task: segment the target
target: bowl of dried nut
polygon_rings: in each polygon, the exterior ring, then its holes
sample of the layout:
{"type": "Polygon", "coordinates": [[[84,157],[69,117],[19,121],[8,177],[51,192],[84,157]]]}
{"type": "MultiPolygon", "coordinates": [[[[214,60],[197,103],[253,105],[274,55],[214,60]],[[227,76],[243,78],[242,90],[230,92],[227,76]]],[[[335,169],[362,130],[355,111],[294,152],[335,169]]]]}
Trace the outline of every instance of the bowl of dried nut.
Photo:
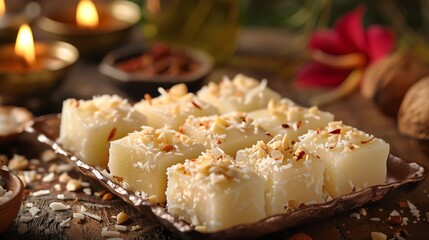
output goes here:
{"type": "Polygon", "coordinates": [[[167,89],[178,83],[185,83],[190,91],[199,89],[201,87],[204,77],[209,73],[213,66],[213,60],[210,55],[202,51],[193,48],[183,47],[173,47],[160,43],[156,43],[147,48],[140,45],[133,45],[110,52],[99,65],[99,71],[121,89],[129,96],[135,100],[140,100],[146,92],[152,95],[158,95],[158,88],[161,87],[167,89]]]}
{"type": "Polygon", "coordinates": [[[19,211],[21,204],[23,193],[24,187],[22,181],[16,176],[8,171],[0,169],[0,217],[1,221],[0,222],[0,234],[6,230],[11,226],[19,211]]]}

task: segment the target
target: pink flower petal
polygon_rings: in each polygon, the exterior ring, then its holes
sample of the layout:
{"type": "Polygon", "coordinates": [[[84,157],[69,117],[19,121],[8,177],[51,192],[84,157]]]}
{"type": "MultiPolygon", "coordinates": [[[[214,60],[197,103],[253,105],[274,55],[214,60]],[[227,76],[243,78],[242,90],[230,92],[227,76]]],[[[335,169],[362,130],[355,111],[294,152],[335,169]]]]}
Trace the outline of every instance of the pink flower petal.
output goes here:
{"type": "Polygon", "coordinates": [[[370,62],[374,62],[382,58],[388,54],[392,49],[394,45],[394,38],[392,33],[387,29],[383,27],[379,26],[370,26],[367,30],[368,51],[368,55],[370,59],[370,62]]]}
{"type": "Polygon", "coordinates": [[[340,69],[334,68],[324,65],[317,63],[310,63],[300,67],[296,73],[296,80],[299,87],[334,87],[339,85],[345,80],[352,70],[350,69],[340,69]]]}
{"type": "Polygon", "coordinates": [[[346,41],[344,41],[336,31],[330,31],[324,30],[326,31],[318,31],[314,32],[310,40],[309,45],[310,49],[318,49],[324,52],[331,54],[340,55],[349,53],[354,52],[355,49],[353,45],[346,41]]]}
{"type": "Polygon", "coordinates": [[[352,44],[356,51],[367,52],[367,48],[368,48],[366,40],[365,32],[363,26],[363,16],[366,10],[366,6],[360,5],[352,11],[348,13],[343,16],[336,22],[335,29],[338,33],[342,39],[350,44],[352,44]]]}

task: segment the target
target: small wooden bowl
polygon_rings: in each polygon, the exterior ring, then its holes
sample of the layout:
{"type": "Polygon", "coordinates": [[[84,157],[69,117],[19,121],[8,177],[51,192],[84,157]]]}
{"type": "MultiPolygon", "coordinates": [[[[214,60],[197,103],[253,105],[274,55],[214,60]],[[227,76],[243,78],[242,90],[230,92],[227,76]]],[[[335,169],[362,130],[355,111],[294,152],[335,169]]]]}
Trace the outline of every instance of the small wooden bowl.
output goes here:
{"type": "Polygon", "coordinates": [[[18,125],[17,128],[10,132],[4,133],[0,132],[0,147],[3,146],[7,145],[15,141],[24,130],[31,122],[33,118],[33,114],[26,109],[21,107],[7,106],[0,106],[0,115],[5,115],[14,118],[18,125]]]}
{"type": "Polygon", "coordinates": [[[21,205],[24,187],[22,181],[16,176],[9,172],[0,169],[0,175],[2,179],[5,183],[5,189],[13,191],[13,195],[9,200],[4,203],[0,205],[0,233],[4,232],[7,229],[12,225],[19,211],[21,205]]]}

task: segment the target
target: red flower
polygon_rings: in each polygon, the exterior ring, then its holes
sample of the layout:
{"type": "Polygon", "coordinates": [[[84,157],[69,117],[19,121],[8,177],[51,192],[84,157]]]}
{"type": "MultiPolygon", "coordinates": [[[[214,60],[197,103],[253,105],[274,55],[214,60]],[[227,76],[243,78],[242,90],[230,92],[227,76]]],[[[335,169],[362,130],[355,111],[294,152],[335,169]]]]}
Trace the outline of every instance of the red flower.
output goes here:
{"type": "Polygon", "coordinates": [[[394,40],[393,36],[389,30],[381,26],[373,25],[364,30],[362,19],[366,9],[364,6],[360,6],[341,17],[336,23],[333,29],[314,32],[309,43],[309,47],[312,61],[300,67],[297,72],[296,77],[299,86],[308,87],[334,87],[339,85],[347,79],[353,71],[360,70],[361,72],[370,64],[386,56],[392,49],[394,44],[394,40]]]}

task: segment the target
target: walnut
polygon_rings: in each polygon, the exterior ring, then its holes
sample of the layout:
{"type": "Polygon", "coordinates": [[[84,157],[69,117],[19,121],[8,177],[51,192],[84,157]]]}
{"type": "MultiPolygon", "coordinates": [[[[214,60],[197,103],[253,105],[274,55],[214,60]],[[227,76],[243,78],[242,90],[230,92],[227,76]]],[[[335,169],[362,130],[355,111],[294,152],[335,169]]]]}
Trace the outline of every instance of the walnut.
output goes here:
{"type": "Polygon", "coordinates": [[[361,90],[363,95],[368,98],[372,98],[380,109],[386,114],[392,117],[396,117],[403,98],[408,89],[415,83],[425,76],[429,74],[429,66],[422,60],[408,52],[399,51],[370,66],[367,70],[363,78],[362,86],[361,90]]]}
{"type": "Polygon", "coordinates": [[[429,96],[429,76],[427,76],[411,87],[406,94],[400,108],[398,115],[398,125],[400,132],[414,137],[420,139],[429,140],[429,102],[426,97],[429,96]]]}

